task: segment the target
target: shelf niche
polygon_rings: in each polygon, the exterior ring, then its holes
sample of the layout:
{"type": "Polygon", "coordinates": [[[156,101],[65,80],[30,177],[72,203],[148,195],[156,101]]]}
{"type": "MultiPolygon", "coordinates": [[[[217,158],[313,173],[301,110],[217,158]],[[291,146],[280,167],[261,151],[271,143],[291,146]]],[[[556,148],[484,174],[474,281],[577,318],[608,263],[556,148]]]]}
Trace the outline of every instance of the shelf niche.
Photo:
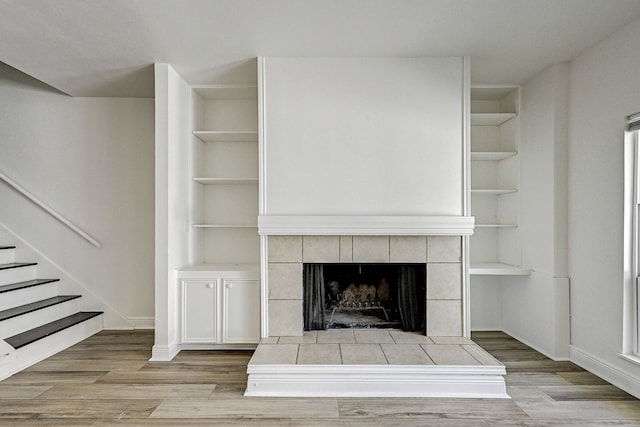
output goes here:
{"type": "Polygon", "coordinates": [[[476,217],[476,230],[470,241],[470,275],[516,275],[529,274],[527,270],[520,268],[519,195],[519,159],[518,155],[519,143],[519,119],[518,115],[519,99],[519,88],[515,86],[493,87],[472,87],[471,92],[471,203],[472,214],[476,217]]]}
{"type": "Polygon", "coordinates": [[[193,264],[218,265],[222,264],[255,265],[259,263],[260,242],[257,230],[258,200],[258,92],[256,84],[212,84],[192,86],[192,178],[191,235],[193,264]]]}

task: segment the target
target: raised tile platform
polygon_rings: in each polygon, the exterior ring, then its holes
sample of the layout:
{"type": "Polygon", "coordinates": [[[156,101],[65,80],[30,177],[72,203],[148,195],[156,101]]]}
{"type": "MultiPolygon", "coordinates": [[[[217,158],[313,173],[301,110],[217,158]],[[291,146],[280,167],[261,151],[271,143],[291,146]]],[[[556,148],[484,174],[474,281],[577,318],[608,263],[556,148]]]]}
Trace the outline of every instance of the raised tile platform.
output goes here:
{"type": "Polygon", "coordinates": [[[335,330],[305,332],[302,337],[270,337],[262,340],[247,367],[248,377],[246,396],[364,397],[454,397],[477,398],[508,398],[504,378],[506,371],[504,366],[492,356],[467,338],[459,337],[428,337],[420,334],[391,329],[341,329],[335,330]]]}

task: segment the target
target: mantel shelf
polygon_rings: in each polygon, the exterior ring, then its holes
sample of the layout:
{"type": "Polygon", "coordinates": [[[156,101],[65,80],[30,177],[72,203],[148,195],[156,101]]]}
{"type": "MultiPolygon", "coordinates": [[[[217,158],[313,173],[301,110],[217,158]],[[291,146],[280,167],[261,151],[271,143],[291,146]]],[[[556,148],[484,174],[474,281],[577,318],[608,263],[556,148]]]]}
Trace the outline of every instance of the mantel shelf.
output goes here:
{"type": "Polygon", "coordinates": [[[193,134],[203,142],[258,142],[258,131],[193,131],[193,134]]]}
{"type": "Polygon", "coordinates": [[[527,276],[531,274],[531,271],[525,268],[517,266],[501,263],[480,263],[476,264],[471,264],[469,271],[471,275],[498,275],[521,276],[527,276]]]}
{"type": "Polygon", "coordinates": [[[239,184],[257,184],[259,179],[251,178],[216,178],[200,177],[196,177],[192,180],[201,184],[210,185],[239,184]]]}
{"type": "Polygon", "coordinates": [[[507,159],[516,155],[517,155],[517,151],[475,151],[471,153],[471,160],[478,161],[497,161],[507,159]]]}
{"type": "Polygon", "coordinates": [[[471,193],[473,194],[486,195],[499,195],[513,193],[517,192],[517,190],[515,189],[504,189],[492,188],[490,189],[471,189],[471,193]]]}
{"type": "Polygon", "coordinates": [[[517,116],[517,113],[471,113],[471,124],[477,126],[498,126],[503,124],[508,121],[517,116]]]}

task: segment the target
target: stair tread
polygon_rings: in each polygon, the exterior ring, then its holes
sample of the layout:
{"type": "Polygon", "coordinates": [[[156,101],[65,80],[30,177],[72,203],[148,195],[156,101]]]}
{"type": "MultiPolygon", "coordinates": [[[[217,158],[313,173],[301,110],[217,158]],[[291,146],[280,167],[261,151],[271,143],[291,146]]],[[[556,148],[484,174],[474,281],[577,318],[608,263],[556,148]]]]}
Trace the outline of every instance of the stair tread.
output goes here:
{"type": "Polygon", "coordinates": [[[0,264],[0,270],[1,270],[24,267],[37,265],[38,264],[34,262],[28,263],[19,263],[13,262],[15,263],[0,264]]]}
{"type": "Polygon", "coordinates": [[[1,286],[0,287],[0,294],[6,292],[18,290],[26,288],[45,284],[53,282],[59,281],[59,279],[35,279],[26,281],[13,283],[1,286]]]}
{"type": "Polygon", "coordinates": [[[14,246],[1,246],[0,244],[0,250],[5,250],[16,249],[16,247],[14,246]]]}
{"type": "Polygon", "coordinates": [[[20,348],[46,337],[104,313],[100,311],[101,312],[79,312],[24,332],[4,339],[6,342],[16,349],[20,348]]]}
{"type": "Polygon", "coordinates": [[[80,297],[80,295],[62,295],[49,298],[31,303],[11,308],[6,310],[0,311],[0,321],[9,319],[32,312],[69,301],[80,297]]]}

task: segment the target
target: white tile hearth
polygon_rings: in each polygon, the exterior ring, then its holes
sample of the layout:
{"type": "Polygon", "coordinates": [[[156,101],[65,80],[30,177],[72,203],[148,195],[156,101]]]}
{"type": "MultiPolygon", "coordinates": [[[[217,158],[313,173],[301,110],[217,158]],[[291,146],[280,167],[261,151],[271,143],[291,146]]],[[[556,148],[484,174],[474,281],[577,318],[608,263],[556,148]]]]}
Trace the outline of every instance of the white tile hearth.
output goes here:
{"type": "Polygon", "coordinates": [[[390,396],[479,397],[508,398],[504,382],[505,369],[503,365],[472,341],[463,337],[428,337],[418,333],[395,330],[329,330],[308,333],[298,338],[301,343],[291,343],[293,337],[275,337],[277,344],[270,340],[270,344],[261,343],[247,366],[248,378],[246,394],[256,396],[390,396]]]}
{"type": "Polygon", "coordinates": [[[369,365],[387,365],[388,363],[380,344],[341,344],[340,346],[342,358],[342,365],[360,365],[364,364],[369,365]]]}
{"type": "Polygon", "coordinates": [[[317,344],[301,344],[299,348],[297,364],[331,365],[338,365],[342,363],[342,358],[339,344],[317,344]]]}
{"type": "Polygon", "coordinates": [[[434,363],[429,357],[422,347],[418,344],[381,344],[381,347],[390,365],[433,365],[434,363]]]}
{"type": "Polygon", "coordinates": [[[355,329],[354,332],[356,343],[360,344],[375,343],[379,344],[384,343],[395,343],[392,337],[388,331],[383,329],[365,329],[359,330],[355,329]]]}

